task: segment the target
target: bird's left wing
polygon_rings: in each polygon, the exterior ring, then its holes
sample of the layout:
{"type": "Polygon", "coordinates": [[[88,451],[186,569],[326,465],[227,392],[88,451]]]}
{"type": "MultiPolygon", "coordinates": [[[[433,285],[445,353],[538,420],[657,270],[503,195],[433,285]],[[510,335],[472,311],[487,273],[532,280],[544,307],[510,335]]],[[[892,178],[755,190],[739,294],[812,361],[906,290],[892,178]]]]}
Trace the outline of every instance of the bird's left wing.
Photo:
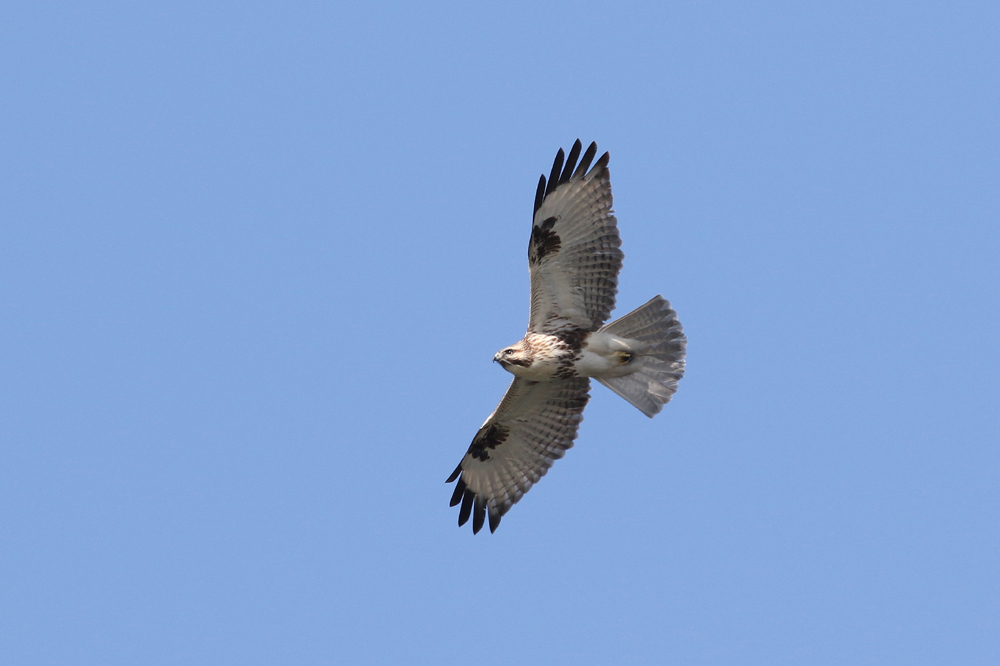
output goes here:
{"type": "Polygon", "coordinates": [[[488,514],[491,533],[495,531],[502,517],[548,470],[573,444],[589,395],[589,378],[575,378],[545,382],[535,382],[515,377],[498,407],[477,432],[467,453],[447,482],[458,481],[451,502],[451,507],[461,503],[458,525],[464,525],[472,515],[474,534],[479,532],[488,514]]]}

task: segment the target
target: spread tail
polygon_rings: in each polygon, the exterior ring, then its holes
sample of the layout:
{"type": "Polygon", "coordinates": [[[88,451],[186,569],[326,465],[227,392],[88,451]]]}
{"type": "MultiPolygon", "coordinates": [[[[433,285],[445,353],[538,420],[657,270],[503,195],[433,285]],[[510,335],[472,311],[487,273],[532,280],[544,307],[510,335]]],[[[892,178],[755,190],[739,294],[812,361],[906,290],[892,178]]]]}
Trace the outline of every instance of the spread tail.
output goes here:
{"type": "Polygon", "coordinates": [[[638,369],[633,373],[617,377],[597,378],[600,382],[625,399],[649,417],[656,415],[677,390],[678,382],[684,374],[685,364],[686,337],[674,311],[667,300],[658,295],[644,305],[601,328],[599,332],[606,332],[625,340],[637,355],[629,363],[638,369]]]}

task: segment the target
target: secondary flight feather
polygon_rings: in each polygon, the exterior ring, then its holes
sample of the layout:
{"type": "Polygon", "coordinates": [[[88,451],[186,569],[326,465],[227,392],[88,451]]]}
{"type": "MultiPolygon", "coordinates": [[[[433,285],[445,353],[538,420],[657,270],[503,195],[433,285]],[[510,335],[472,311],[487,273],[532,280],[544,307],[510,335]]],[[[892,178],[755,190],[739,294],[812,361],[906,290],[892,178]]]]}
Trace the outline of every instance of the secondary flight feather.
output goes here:
{"type": "Polygon", "coordinates": [[[593,142],[581,156],[582,143],[577,139],[567,156],[559,149],[548,179],[542,174],[536,193],[528,254],[531,289],[531,304],[527,333],[521,341],[497,352],[493,360],[515,376],[503,399],[476,434],[469,449],[447,482],[457,482],[450,505],[461,504],[458,522],[461,527],[472,517],[474,533],[478,533],[488,519],[491,532],[495,531],[502,518],[573,444],[589,397],[590,378],[596,379],[652,418],[671,399],[684,372],[686,341],[683,329],[668,301],[658,296],[618,320],[605,324],[614,308],[623,256],[612,200],[607,151],[594,163],[598,146],[593,142]]]}

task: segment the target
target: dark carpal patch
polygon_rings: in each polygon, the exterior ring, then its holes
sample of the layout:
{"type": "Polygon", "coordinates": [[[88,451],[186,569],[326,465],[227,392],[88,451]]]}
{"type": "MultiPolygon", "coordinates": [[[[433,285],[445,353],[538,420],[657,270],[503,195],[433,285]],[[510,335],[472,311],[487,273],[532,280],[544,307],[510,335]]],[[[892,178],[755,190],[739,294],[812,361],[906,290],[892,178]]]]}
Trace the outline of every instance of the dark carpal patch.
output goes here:
{"type": "Polygon", "coordinates": [[[533,227],[529,243],[529,263],[536,264],[542,260],[545,256],[556,253],[561,248],[561,238],[552,230],[557,221],[557,217],[549,217],[537,226],[533,227]]]}
{"type": "Polygon", "coordinates": [[[483,462],[490,460],[491,457],[488,450],[493,450],[507,439],[509,432],[507,428],[501,425],[494,423],[482,427],[476,435],[468,451],[469,455],[483,462]]]}

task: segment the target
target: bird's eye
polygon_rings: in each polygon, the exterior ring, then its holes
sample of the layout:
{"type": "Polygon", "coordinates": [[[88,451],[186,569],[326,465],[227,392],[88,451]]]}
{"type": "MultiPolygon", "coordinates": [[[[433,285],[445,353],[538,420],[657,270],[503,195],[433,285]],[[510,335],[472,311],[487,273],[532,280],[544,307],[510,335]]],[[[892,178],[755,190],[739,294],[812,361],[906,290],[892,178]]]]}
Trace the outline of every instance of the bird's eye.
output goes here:
{"type": "Polygon", "coordinates": [[[506,349],[503,351],[504,355],[510,355],[514,353],[514,350],[512,349],[506,349]]]}

